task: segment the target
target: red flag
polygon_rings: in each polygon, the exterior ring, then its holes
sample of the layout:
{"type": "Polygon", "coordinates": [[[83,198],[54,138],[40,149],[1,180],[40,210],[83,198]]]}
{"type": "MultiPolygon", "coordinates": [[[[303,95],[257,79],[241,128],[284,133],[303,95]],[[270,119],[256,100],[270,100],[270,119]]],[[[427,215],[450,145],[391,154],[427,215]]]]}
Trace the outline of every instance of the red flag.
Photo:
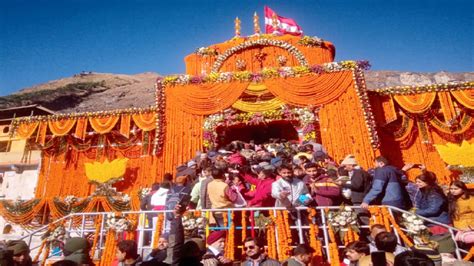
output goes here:
{"type": "Polygon", "coordinates": [[[298,36],[303,34],[303,32],[300,26],[293,19],[280,16],[279,16],[271,9],[267,6],[265,6],[264,9],[265,21],[265,25],[266,33],[269,34],[273,33],[278,34],[287,34],[294,35],[298,36]],[[277,28],[273,28],[273,17],[276,16],[277,20],[277,28]]]}

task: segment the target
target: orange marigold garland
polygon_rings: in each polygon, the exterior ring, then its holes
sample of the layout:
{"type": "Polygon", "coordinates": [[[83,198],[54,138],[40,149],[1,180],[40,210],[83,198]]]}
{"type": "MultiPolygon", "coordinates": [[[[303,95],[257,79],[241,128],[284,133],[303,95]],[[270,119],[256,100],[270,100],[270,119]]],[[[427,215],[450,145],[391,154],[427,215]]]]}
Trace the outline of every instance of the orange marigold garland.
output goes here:
{"type": "Polygon", "coordinates": [[[92,246],[90,250],[90,254],[91,258],[94,258],[95,252],[95,251],[97,247],[99,236],[101,233],[100,231],[102,223],[102,216],[101,216],[96,220],[95,225],[95,229],[93,242],[92,246]]]}
{"type": "Polygon", "coordinates": [[[109,230],[106,236],[106,239],[104,247],[104,252],[102,253],[100,262],[99,266],[107,266],[111,265],[112,261],[113,261],[116,254],[116,249],[117,243],[116,234],[113,230],[109,230]]]}
{"type": "Polygon", "coordinates": [[[163,228],[164,218],[164,214],[160,213],[157,216],[157,221],[155,227],[154,236],[152,246],[153,249],[156,249],[158,245],[158,240],[163,228]]]}
{"type": "Polygon", "coordinates": [[[242,217],[241,223],[242,225],[242,229],[241,233],[242,237],[241,238],[242,248],[241,253],[244,254],[244,242],[247,236],[247,221],[246,212],[244,209],[241,213],[242,217]]]}
{"type": "Polygon", "coordinates": [[[235,222],[233,218],[234,218],[234,214],[233,210],[230,214],[229,221],[230,225],[229,226],[229,230],[227,235],[227,239],[225,249],[224,257],[229,258],[227,259],[234,260],[235,258],[235,222]]]}
{"type": "Polygon", "coordinates": [[[471,259],[474,255],[474,246],[472,246],[469,251],[463,259],[465,261],[470,261],[471,259]]]}
{"type": "Polygon", "coordinates": [[[277,211],[277,221],[278,249],[278,261],[282,261],[286,260],[289,256],[289,252],[291,251],[289,244],[291,244],[291,232],[288,227],[288,223],[287,219],[285,222],[285,211],[277,211]],[[288,231],[290,231],[290,236],[288,236],[288,231]]]}
{"type": "Polygon", "coordinates": [[[321,265],[324,263],[322,255],[322,246],[320,241],[318,238],[319,229],[317,225],[318,224],[313,223],[313,219],[316,215],[316,209],[312,208],[310,209],[309,210],[309,216],[308,214],[309,220],[310,229],[309,233],[310,241],[310,245],[315,251],[313,254],[313,262],[311,262],[315,265],[321,265]]]}

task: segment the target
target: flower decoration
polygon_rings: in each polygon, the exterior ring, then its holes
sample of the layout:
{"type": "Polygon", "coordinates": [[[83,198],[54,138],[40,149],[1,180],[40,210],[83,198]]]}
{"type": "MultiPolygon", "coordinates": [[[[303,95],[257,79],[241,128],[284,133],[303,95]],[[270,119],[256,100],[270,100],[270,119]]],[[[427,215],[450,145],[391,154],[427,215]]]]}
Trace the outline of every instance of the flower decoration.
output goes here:
{"type": "Polygon", "coordinates": [[[465,167],[474,167],[474,144],[470,144],[465,140],[461,143],[463,144],[459,145],[452,143],[448,143],[445,145],[434,145],[441,157],[447,164],[452,165],[461,165],[465,167]]]}
{"type": "Polygon", "coordinates": [[[280,66],[285,66],[288,60],[288,58],[287,57],[283,55],[279,55],[277,58],[277,61],[280,66]]]}
{"type": "Polygon", "coordinates": [[[138,192],[139,198],[142,199],[146,197],[144,196],[146,196],[151,192],[151,188],[141,188],[138,192]]]}
{"type": "Polygon", "coordinates": [[[91,182],[98,183],[106,183],[113,182],[113,180],[120,179],[124,174],[126,169],[126,165],[129,159],[125,158],[122,158],[120,159],[116,159],[110,162],[106,159],[103,163],[96,162],[92,163],[85,163],[85,169],[86,175],[91,182]]]}
{"type": "Polygon", "coordinates": [[[188,212],[183,216],[182,220],[184,231],[185,229],[185,234],[189,236],[192,236],[196,234],[200,231],[204,231],[206,226],[206,220],[204,217],[197,215],[196,216],[194,212],[188,212]]]}
{"type": "Polygon", "coordinates": [[[347,67],[354,67],[353,75],[353,79],[355,82],[354,86],[361,105],[363,110],[363,114],[367,129],[368,129],[369,137],[371,145],[374,150],[378,148],[380,144],[380,141],[377,132],[375,119],[369,99],[366,86],[364,75],[363,73],[364,67],[366,68],[370,66],[366,61],[359,61],[354,65],[348,61],[344,61],[339,65],[347,67]]]}
{"type": "Polygon", "coordinates": [[[106,226],[109,230],[112,230],[116,232],[116,233],[120,233],[126,231],[130,231],[132,228],[132,222],[127,219],[126,217],[119,214],[113,213],[111,213],[107,215],[106,226]]]}
{"type": "Polygon", "coordinates": [[[236,62],[236,68],[240,71],[241,71],[245,70],[246,66],[246,64],[245,60],[241,59],[238,59],[236,62]]]}
{"type": "Polygon", "coordinates": [[[66,236],[66,231],[65,227],[61,224],[57,226],[52,230],[48,230],[43,237],[44,237],[45,240],[50,243],[62,242],[62,244],[65,240],[66,236]]]}
{"type": "Polygon", "coordinates": [[[421,237],[428,234],[428,229],[424,224],[424,222],[420,217],[413,213],[403,213],[402,216],[403,220],[402,223],[405,227],[406,228],[408,233],[413,237],[421,237]]]}
{"type": "MultiPolygon", "coordinates": [[[[240,71],[232,72],[212,72],[205,76],[173,75],[157,79],[157,101],[158,106],[155,110],[160,111],[162,106],[164,107],[164,95],[160,96],[163,92],[163,86],[169,86],[195,84],[218,82],[229,82],[234,81],[251,82],[262,81],[262,79],[276,78],[280,77],[284,78],[289,77],[298,77],[310,74],[317,74],[344,71],[360,70],[360,71],[368,69],[371,66],[365,61],[341,61],[322,64],[321,65],[305,66],[306,65],[292,67],[284,66],[276,68],[274,67],[265,67],[259,72],[240,71]]],[[[157,119],[157,123],[160,123],[161,119],[157,119]]]]}
{"type": "Polygon", "coordinates": [[[314,47],[320,47],[322,46],[324,42],[323,39],[320,38],[315,36],[312,37],[308,36],[303,36],[298,42],[298,44],[305,46],[314,47]]]}
{"type": "Polygon", "coordinates": [[[216,128],[220,126],[230,126],[240,124],[254,125],[262,123],[267,123],[276,120],[295,120],[299,121],[299,125],[302,129],[304,135],[302,136],[307,140],[312,140],[316,139],[316,135],[314,123],[320,120],[317,115],[319,108],[311,107],[311,106],[303,108],[293,108],[291,109],[284,105],[279,109],[272,110],[261,112],[239,112],[234,109],[227,109],[222,112],[208,116],[204,121],[203,128],[204,128],[203,137],[204,141],[203,145],[208,148],[216,144],[217,137],[216,128]]]}
{"type": "Polygon", "coordinates": [[[337,211],[332,211],[328,212],[328,222],[332,227],[337,234],[338,231],[342,240],[345,234],[349,228],[355,232],[359,232],[356,212],[351,208],[347,206],[342,205],[337,211]]]}
{"type": "Polygon", "coordinates": [[[73,195],[69,195],[64,198],[64,202],[67,206],[71,206],[77,202],[78,202],[78,198],[73,195]]]}
{"type": "Polygon", "coordinates": [[[394,94],[405,95],[420,93],[429,92],[441,92],[446,91],[459,90],[472,89],[474,86],[474,81],[469,81],[467,82],[453,82],[442,84],[435,84],[423,86],[399,86],[389,87],[373,90],[376,92],[383,95],[390,95],[394,94]]]}
{"type": "Polygon", "coordinates": [[[308,66],[307,61],[302,53],[294,46],[289,43],[282,41],[278,40],[268,39],[261,35],[261,38],[254,40],[247,41],[231,48],[227,50],[222,54],[218,56],[212,68],[212,72],[218,72],[222,65],[229,57],[238,52],[247,48],[255,46],[276,46],[282,48],[286,50],[295,57],[302,66],[308,66]]]}
{"type": "Polygon", "coordinates": [[[214,56],[218,55],[218,54],[217,50],[209,47],[199,47],[195,52],[197,55],[202,56],[214,56]]]}

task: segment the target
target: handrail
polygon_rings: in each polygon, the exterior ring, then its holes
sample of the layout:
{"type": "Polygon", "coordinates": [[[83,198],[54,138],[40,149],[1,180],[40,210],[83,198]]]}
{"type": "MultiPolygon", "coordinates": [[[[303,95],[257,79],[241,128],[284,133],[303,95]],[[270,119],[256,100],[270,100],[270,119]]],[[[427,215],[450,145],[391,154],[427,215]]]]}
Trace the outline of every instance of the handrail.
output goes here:
{"type": "MultiPolygon", "coordinates": [[[[103,236],[106,232],[105,225],[105,220],[108,214],[114,212],[86,212],[84,213],[72,213],[59,219],[54,221],[48,225],[44,226],[33,231],[28,235],[21,238],[22,239],[28,238],[28,244],[31,245],[32,239],[40,233],[48,230],[49,226],[67,221],[71,221],[67,229],[68,233],[74,232],[80,236],[84,236],[84,233],[96,232],[86,225],[87,221],[94,221],[95,217],[102,216],[102,220],[99,232],[101,236],[97,248],[99,252],[103,249],[103,236]],[[80,216],[80,222],[79,226],[74,227],[72,221],[80,216]]],[[[333,210],[339,210],[340,206],[314,207],[313,208],[320,211],[321,219],[319,227],[323,233],[321,237],[324,243],[322,247],[329,255],[329,239],[328,232],[329,228],[325,211],[326,209],[333,210]]],[[[212,212],[249,211],[271,211],[275,212],[281,210],[288,210],[284,207],[257,207],[255,208],[235,208],[213,209],[202,209],[198,211],[205,213],[212,212]]],[[[298,212],[297,221],[289,228],[298,230],[299,243],[303,241],[303,230],[307,230],[310,226],[302,224],[300,211],[310,209],[307,207],[295,207],[298,212]]],[[[144,235],[147,232],[153,232],[155,228],[146,228],[141,225],[136,229],[139,236],[138,243],[139,252],[143,255],[144,251],[152,248],[143,245],[144,235]]],[[[457,228],[431,220],[422,216],[418,216],[424,221],[433,224],[446,228],[450,233],[453,240],[456,231],[460,231],[457,228]]],[[[174,212],[171,210],[151,211],[125,211],[120,213],[126,215],[135,214],[146,216],[146,214],[160,214],[174,212]]],[[[401,213],[410,213],[407,211],[396,207],[383,205],[379,205],[380,208],[387,208],[393,217],[392,210],[401,213]]],[[[456,247],[456,258],[461,259],[461,253],[468,253],[468,251],[460,248],[454,240],[456,247]]],[[[344,206],[355,210],[360,209],[360,206],[344,206]]],[[[211,229],[228,229],[227,225],[226,227],[208,227],[211,229]]],[[[396,230],[394,230],[398,240],[400,244],[400,239],[396,230]]],[[[361,224],[360,228],[367,228],[367,225],[363,226],[361,224]]],[[[32,247],[31,250],[37,249],[39,247],[32,247]]],[[[402,231],[408,232],[403,227],[402,231]]],[[[237,226],[236,229],[243,229],[237,226]]],[[[330,259],[328,255],[328,260],[330,259]]]]}

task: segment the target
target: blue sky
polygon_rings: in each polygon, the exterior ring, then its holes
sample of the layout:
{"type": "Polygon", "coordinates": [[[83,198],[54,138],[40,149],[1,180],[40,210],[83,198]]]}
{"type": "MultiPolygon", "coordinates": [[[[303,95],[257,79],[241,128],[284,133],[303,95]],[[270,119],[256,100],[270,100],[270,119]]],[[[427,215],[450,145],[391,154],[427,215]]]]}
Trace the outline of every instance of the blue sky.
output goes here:
{"type": "Polygon", "coordinates": [[[307,35],[319,37],[334,43],[336,47],[336,61],[351,59],[366,59],[371,62],[373,70],[393,70],[427,72],[441,71],[462,72],[473,71],[473,1],[466,0],[396,1],[392,0],[380,1],[373,0],[281,1],[240,0],[236,1],[159,1],[153,0],[131,1],[90,0],[10,1],[0,0],[0,95],[5,95],[25,87],[73,75],[82,71],[133,74],[150,71],[162,74],[184,73],[183,57],[199,47],[221,42],[234,37],[233,19],[237,16],[242,19],[242,35],[253,35],[252,17],[255,10],[259,13],[263,29],[263,6],[268,5],[280,15],[295,19],[307,35]]]}

